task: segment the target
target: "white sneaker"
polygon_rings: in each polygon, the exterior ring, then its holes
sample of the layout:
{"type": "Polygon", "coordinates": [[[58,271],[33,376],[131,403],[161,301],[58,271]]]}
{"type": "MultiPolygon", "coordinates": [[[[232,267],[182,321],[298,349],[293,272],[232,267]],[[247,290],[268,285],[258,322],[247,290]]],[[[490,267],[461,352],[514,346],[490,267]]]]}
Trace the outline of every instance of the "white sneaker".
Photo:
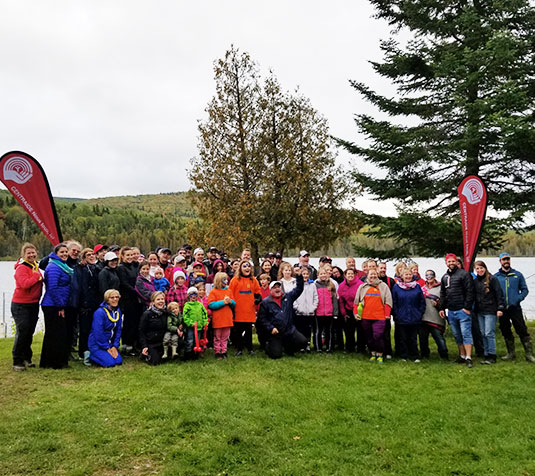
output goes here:
{"type": "Polygon", "coordinates": [[[392,355],[386,355],[386,359],[389,360],[393,359],[392,358],[392,355]]]}
{"type": "Polygon", "coordinates": [[[422,361],[420,359],[416,359],[415,358],[414,363],[419,363],[422,361]]]}

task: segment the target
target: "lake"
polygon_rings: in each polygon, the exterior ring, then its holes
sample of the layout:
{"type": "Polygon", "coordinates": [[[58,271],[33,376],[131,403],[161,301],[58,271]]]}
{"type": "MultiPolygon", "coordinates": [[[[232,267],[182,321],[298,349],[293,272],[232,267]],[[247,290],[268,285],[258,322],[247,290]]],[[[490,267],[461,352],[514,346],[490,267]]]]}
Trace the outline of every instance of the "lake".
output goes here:
{"type": "MultiPolygon", "coordinates": [[[[14,328],[10,310],[12,296],[14,288],[14,266],[15,262],[0,261],[0,303],[2,306],[0,309],[0,337],[11,337],[14,333],[14,328]]],[[[526,279],[528,288],[532,291],[524,301],[522,306],[525,314],[528,319],[535,319],[535,257],[512,258],[513,267],[523,273],[526,279]]],[[[433,269],[436,273],[439,280],[446,270],[444,259],[428,258],[414,258],[414,260],[419,266],[422,276],[426,269],[433,269]]],[[[496,272],[499,268],[498,257],[491,257],[489,258],[482,258],[492,273],[496,272]]],[[[333,264],[345,270],[345,258],[333,258],[333,264]]],[[[37,328],[37,332],[42,332],[43,327],[42,312],[37,328]]],[[[310,261],[313,266],[318,267],[318,258],[311,258],[310,261]]],[[[389,263],[388,268],[388,276],[393,274],[393,263],[389,263]]],[[[285,260],[293,264],[297,262],[298,258],[285,258],[285,260]]],[[[357,266],[359,269],[363,259],[356,258],[357,262],[357,266]]]]}

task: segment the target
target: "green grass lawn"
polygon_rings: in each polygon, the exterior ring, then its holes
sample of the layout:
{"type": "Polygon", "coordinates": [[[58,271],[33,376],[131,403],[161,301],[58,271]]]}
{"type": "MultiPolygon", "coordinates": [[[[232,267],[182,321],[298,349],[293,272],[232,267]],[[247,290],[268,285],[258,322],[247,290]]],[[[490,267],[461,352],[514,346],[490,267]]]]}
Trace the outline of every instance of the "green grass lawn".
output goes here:
{"type": "MultiPolygon", "coordinates": [[[[262,355],[216,361],[210,351],[202,361],[165,364],[154,369],[132,357],[117,369],[84,368],[79,362],[71,363],[71,369],[58,371],[34,369],[19,373],[11,371],[11,338],[0,340],[0,410],[0,474],[85,475],[265,475],[391,475],[535,475],[535,365],[524,362],[519,348],[519,362],[484,366],[475,361],[473,369],[436,360],[419,364],[392,361],[380,366],[355,355],[308,355],[272,361],[262,355]]],[[[34,343],[38,363],[41,338],[37,337],[34,343]]]]}

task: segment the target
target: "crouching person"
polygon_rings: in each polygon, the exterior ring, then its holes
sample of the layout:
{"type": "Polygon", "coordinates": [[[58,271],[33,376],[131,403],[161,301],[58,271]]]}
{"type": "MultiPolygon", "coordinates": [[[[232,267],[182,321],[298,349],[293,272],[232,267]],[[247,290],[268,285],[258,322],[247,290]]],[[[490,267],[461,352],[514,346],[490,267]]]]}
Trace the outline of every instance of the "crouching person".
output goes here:
{"type": "Polygon", "coordinates": [[[265,349],[268,356],[274,359],[281,358],[283,354],[283,350],[289,355],[293,355],[295,352],[306,348],[308,341],[296,328],[293,321],[293,303],[300,296],[303,291],[304,286],[300,268],[297,272],[296,287],[286,295],[283,291],[281,281],[274,281],[270,283],[270,295],[261,302],[257,318],[257,324],[263,331],[266,336],[267,340],[265,349]]]}
{"type": "Polygon", "coordinates": [[[139,342],[142,349],[141,358],[151,365],[158,365],[161,363],[163,354],[163,340],[164,336],[167,331],[167,312],[165,308],[165,303],[166,299],[163,291],[157,291],[151,294],[151,305],[141,316],[139,327],[139,342]]]}
{"type": "Polygon", "coordinates": [[[120,293],[114,289],[110,289],[104,292],[104,301],[95,312],[93,317],[92,328],[88,339],[89,357],[90,361],[102,367],[112,367],[122,364],[122,359],[118,351],[121,336],[122,326],[122,315],[119,306],[120,293]]]}

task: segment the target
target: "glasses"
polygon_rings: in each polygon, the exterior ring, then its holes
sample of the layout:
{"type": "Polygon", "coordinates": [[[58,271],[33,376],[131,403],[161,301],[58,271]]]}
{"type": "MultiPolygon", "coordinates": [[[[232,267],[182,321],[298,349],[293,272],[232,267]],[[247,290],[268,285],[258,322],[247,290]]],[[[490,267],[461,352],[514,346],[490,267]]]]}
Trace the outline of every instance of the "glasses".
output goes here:
{"type": "Polygon", "coordinates": [[[244,263],[242,266],[242,267],[249,268],[252,266],[248,263],[244,263]]]}
{"type": "Polygon", "coordinates": [[[436,276],[432,274],[426,274],[425,277],[429,279],[432,278],[433,278],[436,276]]]}

